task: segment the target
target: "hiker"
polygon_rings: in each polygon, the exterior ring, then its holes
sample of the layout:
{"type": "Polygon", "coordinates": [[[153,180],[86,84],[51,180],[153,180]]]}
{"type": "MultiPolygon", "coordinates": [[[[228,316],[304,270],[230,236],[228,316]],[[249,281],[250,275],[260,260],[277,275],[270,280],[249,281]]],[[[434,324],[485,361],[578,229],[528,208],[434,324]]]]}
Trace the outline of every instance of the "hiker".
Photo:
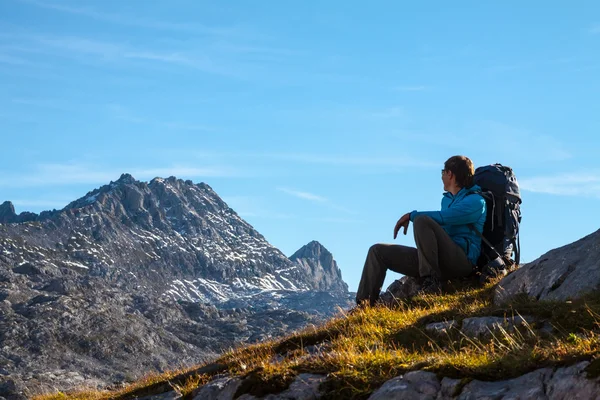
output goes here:
{"type": "Polygon", "coordinates": [[[394,240],[402,227],[406,236],[410,221],[414,223],[413,229],[416,248],[393,244],[375,244],[369,249],[356,297],[357,305],[365,305],[367,300],[371,306],[376,305],[388,269],[410,277],[418,278],[422,291],[428,293],[439,292],[442,280],[470,276],[481,252],[481,238],[469,225],[471,224],[481,233],[486,217],[486,202],[480,194],[480,187],[473,184],[474,167],[472,161],[464,156],[453,156],[446,161],[442,170],[442,177],[444,192],[440,211],[413,211],[402,216],[394,227],[394,240]]]}

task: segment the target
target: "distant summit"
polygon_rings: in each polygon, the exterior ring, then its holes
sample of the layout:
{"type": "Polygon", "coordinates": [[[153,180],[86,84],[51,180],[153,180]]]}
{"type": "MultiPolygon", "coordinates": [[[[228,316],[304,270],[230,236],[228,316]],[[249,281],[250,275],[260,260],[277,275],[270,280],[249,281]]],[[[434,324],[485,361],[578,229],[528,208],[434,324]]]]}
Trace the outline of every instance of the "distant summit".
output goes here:
{"type": "Polygon", "coordinates": [[[303,271],[312,278],[316,288],[321,291],[335,291],[348,292],[348,285],[343,281],[341,271],[338,266],[331,253],[321,244],[317,241],[311,241],[293,254],[289,259],[300,265],[303,271]]]}

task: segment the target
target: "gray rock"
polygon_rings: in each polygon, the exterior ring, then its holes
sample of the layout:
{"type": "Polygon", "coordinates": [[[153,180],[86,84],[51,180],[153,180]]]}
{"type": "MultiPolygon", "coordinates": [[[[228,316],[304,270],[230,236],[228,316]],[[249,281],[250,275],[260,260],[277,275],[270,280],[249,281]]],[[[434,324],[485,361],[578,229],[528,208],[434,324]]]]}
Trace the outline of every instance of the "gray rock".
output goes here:
{"type": "Polygon", "coordinates": [[[530,297],[540,300],[561,300],[574,299],[584,294],[598,289],[600,282],[600,230],[599,230],[571,244],[549,251],[534,261],[521,267],[501,280],[495,289],[494,302],[500,304],[508,301],[517,294],[523,293],[530,297]]]}
{"type": "Polygon", "coordinates": [[[553,374],[551,379],[546,383],[546,391],[549,399],[555,400],[596,399],[600,399],[600,381],[596,379],[591,380],[586,377],[585,369],[590,362],[582,362],[569,367],[559,369],[553,374]]]}
{"type": "Polygon", "coordinates": [[[381,294],[381,301],[387,304],[393,304],[397,300],[408,299],[418,294],[420,287],[417,279],[411,277],[405,276],[395,281],[389,285],[385,292],[381,294]]]}
{"type": "Polygon", "coordinates": [[[461,379],[455,379],[444,377],[441,381],[441,389],[439,394],[436,400],[442,400],[449,399],[453,398],[458,395],[461,387],[461,379]]]}
{"type": "Polygon", "coordinates": [[[490,337],[497,332],[499,332],[503,329],[508,332],[513,332],[516,327],[522,326],[533,323],[533,318],[520,316],[515,316],[513,317],[504,318],[498,317],[476,317],[464,319],[462,324],[461,331],[464,335],[472,338],[483,339],[490,337]]]}
{"type": "Polygon", "coordinates": [[[41,271],[39,267],[27,262],[24,263],[12,269],[13,272],[19,274],[32,275],[36,275],[41,273],[41,271]]]}
{"type": "Polygon", "coordinates": [[[425,326],[426,331],[438,334],[442,334],[447,332],[451,329],[457,327],[457,324],[455,320],[449,320],[451,321],[447,321],[431,323],[425,326]]]}
{"type": "Polygon", "coordinates": [[[288,389],[278,394],[272,394],[265,397],[265,400],[318,400],[321,396],[319,389],[320,384],[327,378],[323,375],[307,374],[300,374],[290,385],[288,389]]]}
{"type": "Polygon", "coordinates": [[[13,203],[9,201],[6,201],[1,204],[0,205],[0,223],[10,223],[15,221],[17,216],[15,210],[13,203]]]}
{"type": "Polygon", "coordinates": [[[403,375],[392,379],[388,381],[379,389],[370,396],[369,400],[435,400],[441,388],[440,383],[434,373],[425,371],[413,371],[403,375]]]}
{"type": "Polygon", "coordinates": [[[193,400],[233,400],[235,394],[242,382],[242,380],[238,378],[225,377],[221,377],[210,382],[203,386],[201,390],[194,396],[193,400]]]}
{"type": "Polygon", "coordinates": [[[548,398],[545,392],[545,382],[551,375],[553,371],[549,368],[540,369],[511,380],[491,382],[480,381],[476,380],[469,383],[462,389],[461,393],[458,397],[458,400],[500,399],[516,399],[547,400],[548,398]]]}
{"type": "Polygon", "coordinates": [[[473,380],[461,388],[461,381],[457,379],[443,378],[440,384],[434,373],[422,371],[414,371],[387,381],[381,388],[372,394],[369,400],[399,400],[408,399],[463,400],[543,400],[600,399],[600,379],[587,379],[585,369],[590,362],[581,362],[573,366],[559,368],[554,371],[550,368],[542,368],[516,378],[508,380],[490,382],[473,380]]]}
{"type": "Polygon", "coordinates": [[[138,399],[141,400],[177,400],[182,398],[182,396],[176,392],[175,391],[171,391],[169,392],[168,392],[156,395],[148,396],[138,399]]]}

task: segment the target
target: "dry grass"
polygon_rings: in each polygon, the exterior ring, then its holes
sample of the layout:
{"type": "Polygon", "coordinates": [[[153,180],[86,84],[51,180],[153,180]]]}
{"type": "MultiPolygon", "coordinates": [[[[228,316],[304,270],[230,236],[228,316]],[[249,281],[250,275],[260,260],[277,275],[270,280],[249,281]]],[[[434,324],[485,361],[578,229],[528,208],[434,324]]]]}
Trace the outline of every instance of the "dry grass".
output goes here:
{"type": "MultiPolygon", "coordinates": [[[[457,378],[495,380],[515,377],[540,367],[570,364],[579,360],[593,360],[598,356],[600,347],[600,295],[595,294],[573,302],[539,302],[518,298],[503,308],[492,305],[493,282],[482,288],[464,285],[451,288],[448,294],[419,296],[408,302],[401,302],[395,308],[377,307],[364,309],[350,315],[343,314],[319,327],[308,328],[280,340],[243,347],[228,352],[215,362],[226,365],[229,374],[247,378],[237,394],[249,393],[259,396],[284,390],[297,374],[305,372],[327,374],[327,380],[322,387],[328,399],[364,399],[385,381],[406,371],[424,369],[446,376],[457,378]],[[443,334],[434,334],[424,331],[428,323],[479,316],[508,316],[525,315],[535,317],[536,323],[515,331],[501,330],[488,339],[478,340],[467,337],[455,328],[443,334]],[[551,325],[555,328],[552,334],[540,332],[542,324],[551,325]]],[[[127,399],[127,394],[160,381],[165,382],[173,379],[180,371],[137,383],[118,392],[87,392],[39,396],[35,400],[74,399],[127,399]]],[[[210,373],[170,385],[183,394],[189,394],[210,379],[210,373]]],[[[600,361],[593,364],[600,375],[600,361]]]]}

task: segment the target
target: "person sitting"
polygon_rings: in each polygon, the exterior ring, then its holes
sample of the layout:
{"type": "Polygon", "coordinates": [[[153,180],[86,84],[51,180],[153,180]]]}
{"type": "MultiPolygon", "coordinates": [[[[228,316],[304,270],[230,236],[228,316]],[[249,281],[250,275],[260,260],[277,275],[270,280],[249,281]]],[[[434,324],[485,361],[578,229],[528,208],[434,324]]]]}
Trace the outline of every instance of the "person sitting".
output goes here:
{"type": "Polygon", "coordinates": [[[481,239],[472,226],[481,232],[486,218],[486,204],[484,198],[479,195],[481,188],[473,183],[474,167],[471,160],[464,156],[453,156],[446,161],[442,170],[442,179],[444,191],[440,211],[413,211],[402,216],[395,225],[393,235],[395,240],[400,228],[406,236],[410,221],[414,223],[413,229],[416,248],[394,244],[374,244],[368,251],[356,297],[357,305],[375,305],[379,299],[381,289],[388,269],[410,277],[418,278],[422,291],[429,293],[441,291],[441,281],[471,275],[481,251],[481,239]]]}

